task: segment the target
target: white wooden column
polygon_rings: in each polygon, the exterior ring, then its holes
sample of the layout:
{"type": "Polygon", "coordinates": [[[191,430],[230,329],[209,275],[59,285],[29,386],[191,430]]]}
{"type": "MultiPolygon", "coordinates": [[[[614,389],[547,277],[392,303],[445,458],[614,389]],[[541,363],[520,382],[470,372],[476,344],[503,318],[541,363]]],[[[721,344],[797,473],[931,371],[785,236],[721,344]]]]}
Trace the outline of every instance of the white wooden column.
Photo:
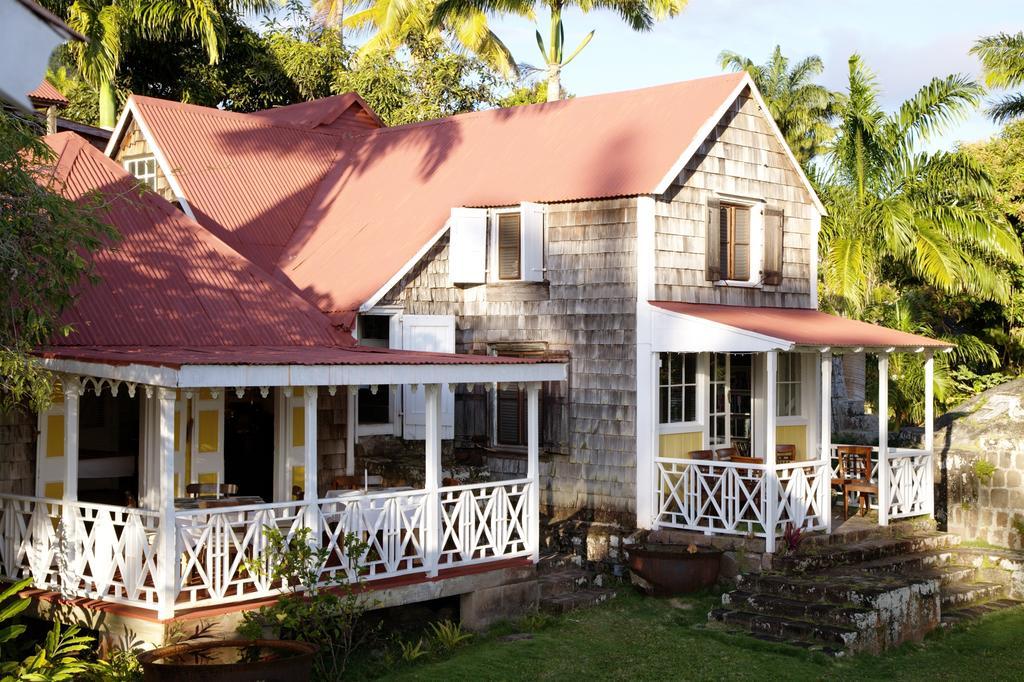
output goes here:
{"type": "Polygon", "coordinates": [[[63,500],[73,502],[78,500],[79,442],[79,424],[81,385],[77,379],[67,378],[62,382],[63,388],[65,413],[64,418],[64,441],[63,445],[64,467],[63,500]]]}
{"type": "Polygon", "coordinates": [[[437,384],[428,384],[424,386],[425,396],[425,477],[424,488],[427,494],[426,538],[425,551],[430,576],[436,576],[438,572],[439,557],[441,549],[441,521],[439,489],[441,484],[441,386],[437,384]]]}
{"type": "Polygon", "coordinates": [[[878,354],[878,405],[877,409],[878,419],[878,445],[877,478],[879,491],[878,498],[878,515],[879,525],[888,526],[889,507],[890,501],[888,450],[888,393],[889,357],[887,352],[881,350],[878,354]]]}
{"type": "Polygon", "coordinates": [[[303,500],[307,506],[305,511],[306,519],[306,525],[313,530],[312,538],[317,545],[320,539],[318,522],[319,516],[316,504],[318,496],[317,415],[318,386],[305,386],[303,390],[304,444],[304,461],[303,500]]]}
{"type": "Polygon", "coordinates": [[[356,438],[358,418],[358,386],[349,386],[347,390],[346,443],[346,476],[355,476],[355,456],[356,438]]]}
{"type": "Polygon", "coordinates": [[[540,383],[530,382],[527,387],[527,476],[530,480],[528,521],[529,525],[529,545],[534,563],[539,560],[540,528],[539,501],[539,409],[540,383]]]}
{"type": "Polygon", "coordinates": [[[765,514],[766,552],[771,553],[775,551],[775,534],[778,512],[777,508],[779,486],[778,475],[776,468],[777,412],[777,389],[778,351],[774,350],[766,352],[765,391],[765,407],[766,423],[765,446],[765,514]]]}
{"type": "Polygon", "coordinates": [[[177,532],[175,520],[174,495],[174,433],[175,391],[170,389],[156,388],[153,393],[157,403],[156,430],[159,440],[157,449],[160,493],[158,510],[160,515],[159,530],[158,565],[159,569],[157,591],[159,603],[158,617],[162,619],[168,619],[174,617],[175,603],[179,589],[180,558],[177,549],[177,532]]]}
{"type": "Polygon", "coordinates": [[[924,449],[929,453],[928,478],[925,494],[927,499],[927,508],[930,516],[934,517],[934,479],[937,460],[934,450],[934,359],[932,351],[928,351],[925,357],[924,372],[924,449]]]}
{"type": "MultiPolygon", "coordinates": [[[[821,403],[819,432],[820,436],[820,452],[819,459],[822,467],[828,467],[825,477],[826,482],[831,479],[831,437],[832,415],[832,354],[830,350],[825,350],[821,353],[820,362],[820,395],[821,403]]],[[[832,527],[832,507],[831,500],[832,492],[831,485],[822,485],[822,509],[825,516],[826,532],[831,535],[832,527]]]]}

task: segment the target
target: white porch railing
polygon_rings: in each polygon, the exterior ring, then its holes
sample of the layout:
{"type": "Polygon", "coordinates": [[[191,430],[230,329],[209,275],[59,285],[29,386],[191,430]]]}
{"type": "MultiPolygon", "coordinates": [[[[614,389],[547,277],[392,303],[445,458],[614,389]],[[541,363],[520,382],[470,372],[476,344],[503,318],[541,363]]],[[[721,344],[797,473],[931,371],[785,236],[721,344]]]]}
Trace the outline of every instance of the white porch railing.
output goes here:
{"type": "MultiPolygon", "coordinates": [[[[895,519],[934,514],[934,472],[933,453],[925,449],[897,448],[889,447],[888,452],[889,482],[889,519],[895,519]]],[[[843,444],[832,444],[831,449],[831,466],[834,478],[839,476],[838,448],[843,444]]],[[[870,446],[873,454],[872,482],[878,483],[878,446],[870,446]]],[[[878,509],[878,499],[873,495],[869,504],[872,509],[878,509]]]]}
{"type": "Polygon", "coordinates": [[[66,596],[80,596],[155,609],[158,601],[153,579],[157,574],[157,558],[158,514],[149,511],[113,506],[0,494],[0,524],[3,534],[0,544],[0,562],[5,577],[12,579],[31,577],[37,588],[59,591],[66,596]]]}
{"type": "MultiPolygon", "coordinates": [[[[531,555],[538,537],[530,504],[531,479],[440,488],[436,495],[418,490],[337,497],[310,502],[294,502],[176,511],[175,517],[178,594],[171,596],[179,609],[243,601],[282,593],[285,587],[249,571],[252,561],[270,561],[262,528],[275,526],[290,538],[311,520],[316,527],[311,538],[330,553],[320,572],[321,584],[331,584],[341,571],[355,579],[345,548],[345,535],[351,533],[368,545],[361,562],[363,580],[371,581],[471,564],[479,564],[531,555]],[[428,542],[431,497],[438,507],[437,543],[428,542]]],[[[7,579],[30,577],[40,589],[58,590],[68,596],[87,597],[158,610],[158,514],[152,511],[0,494],[0,566],[7,579]]]]}
{"type": "Polygon", "coordinates": [[[657,521],[659,527],[677,528],[713,534],[718,533],[767,537],[772,532],[776,538],[783,533],[788,522],[807,531],[827,528],[830,510],[828,500],[831,471],[826,461],[801,462],[776,465],[775,472],[778,479],[773,517],[769,518],[767,465],[721,461],[666,458],[657,458],[659,511],[657,521]]]}

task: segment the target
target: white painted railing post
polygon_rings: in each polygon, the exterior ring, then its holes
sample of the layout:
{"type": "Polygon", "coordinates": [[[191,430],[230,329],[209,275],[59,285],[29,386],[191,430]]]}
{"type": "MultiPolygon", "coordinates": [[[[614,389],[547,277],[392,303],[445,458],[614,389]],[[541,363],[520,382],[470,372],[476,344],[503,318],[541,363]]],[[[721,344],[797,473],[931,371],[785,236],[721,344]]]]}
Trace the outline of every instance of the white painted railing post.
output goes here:
{"type": "Polygon", "coordinates": [[[441,386],[437,384],[428,384],[424,386],[425,392],[425,477],[424,488],[427,494],[427,506],[425,555],[430,576],[436,576],[438,571],[441,548],[441,533],[439,488],[441,483],[441,386]]]}
{"type": "Polygon", "coordinates": [[[64,434],[63,451],[65,464],[60,527],[62,535],[59,560],[62,593],[67,590],[67,595],[71,594],[72,586],[78,582],[78,578],[75,574],[79,559],[77,509],[76,504],[78,497],[79,445],[79,429],[80,397],[82,393],[82,384],[76,379],[68,377],[62,381],[64,400],[64,434]]]}
{"type": "MultiPolygon", "coordinates": [[[[832,415],[832,354],[830,350],[826,350],[821,353],[820,364],[820,372],[821,384],[820,389],[821,401],[820,424],[820,452],[819,459],[824,463],[822,467],[828,467],[828,478],[831,479],[831,437],[832,415]]],[[[825,516],[826,532],[831,535],[832,529],[831,497],[832,493],[831,485],[822,485],[822,503],[821,507],[825,516]]]]}
{"type": "Polygon", "coordinates": [[[938,460],[935,454],[934,441],[934,357],[932,351],[927,351],[924,367],[924,448],[928,453],[927,477],[925,495],[925,504],[928,514],[934,518],[934,481],[935,467],[938,460]]]}
{"type": "Polygon", "coordinates": [[[355,476],[355,453],[358,413],[358,387],[347,387],[346,438],[346,476],[355,476]]]}
{"type": "Polygon", "coordinates": [[[304,460],[303,501],[305,505],[305,525],[311,529],[311,539],[315,546],[320,546],[319,510],[316,503],[318,498],[318,466],[317,443],[317,416],[318,386],[305,386],[303,390],[304,410],[303,408],[305,441],[304,450],[304,460]]]}
{"type": "Polygon", "coordinates": [[[174,503],[174,418],[176,394],[173,389],[157,388],[154,393],[158,404],[157,415],[159,483],[160,487],[159,504],[159,515],[158,579],[157,592],[159,604],[158,616],[162,619],[169,619],[174,616],[175,604],[179,589],[179,564],[180,558],[177,551],[177,533],[174,503]]]}
{"type": "Polygon", "coordinates": [[[878,418],[878,473],[878,517],[879,525],[888,526],[891,499],[890,488],[890,473],[888,453],[888,392],[889,370],[889,357],[887,352],[881,350],[878,354],[878,406],[877,410],[878,418]]]}
{"type": "Polygon", "coordinates": [[[535,382],[527,385],[527,477],[530,481],[528,514],[527,516],[529,544],[535,564],[539,559],[540,539],[539,490],[539,406],[540,384],[535,382]]]}
{"type": "Polygon", "coordinates": [[[765,399],[766,427],[765,450],[765,517],[766,553],[774,553],[776,542],[776,527],[778,515],[779,481],[776,466],[777,381],[778,361],[778,351],[773,350],[766,352],[766,376],[765,399]]]}

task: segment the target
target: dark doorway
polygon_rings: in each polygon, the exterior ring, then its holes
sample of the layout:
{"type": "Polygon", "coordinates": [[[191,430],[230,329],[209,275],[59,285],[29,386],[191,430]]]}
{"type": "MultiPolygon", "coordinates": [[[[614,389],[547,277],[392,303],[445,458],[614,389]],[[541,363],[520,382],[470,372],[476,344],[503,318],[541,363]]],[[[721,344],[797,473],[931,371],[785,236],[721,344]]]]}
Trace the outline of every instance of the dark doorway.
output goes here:
{"type": "Polygon", "coordinates": [[[224,462],[225,472],[224,482],[238,485],[238,495],[257,496],[268,502],[273,500],[274,444],[274,407],[273,394],[269,393],[264,399],[258,390],[249,388],[240,400],[231,388],[225,397],[225,458],[224,462]]]}
{"type": "Polygon", "coordinates": [[[84,502],[118,505],[132,504],[138,485],[140,415],[139,396],[130,396],[123,388],[115,398],[107,388],[98,395],[89,387],[79,400],[79,464],[78,499],[84,502]]]}

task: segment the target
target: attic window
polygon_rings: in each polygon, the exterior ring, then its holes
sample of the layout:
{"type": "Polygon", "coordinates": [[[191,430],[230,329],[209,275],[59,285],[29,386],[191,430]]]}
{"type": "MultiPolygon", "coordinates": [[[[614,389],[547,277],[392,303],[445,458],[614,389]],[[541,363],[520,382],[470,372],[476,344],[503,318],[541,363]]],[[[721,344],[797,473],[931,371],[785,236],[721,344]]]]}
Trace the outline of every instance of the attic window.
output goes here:
{"type": "Polygon", "coordinates": [[[156,192],[157,182],[157,176],[156,172],[157,168],[155,156],[150,155],[126,159],[124,162],[124,168],[131,174],[150,189],[156,192]]]}
{"type": "Polygon", "coordinates": [[[750,210],[746,207],[722,203],[719,210],[720,216],[720,271],[724,280],[742,281],[750,279],[750,210]]]}

